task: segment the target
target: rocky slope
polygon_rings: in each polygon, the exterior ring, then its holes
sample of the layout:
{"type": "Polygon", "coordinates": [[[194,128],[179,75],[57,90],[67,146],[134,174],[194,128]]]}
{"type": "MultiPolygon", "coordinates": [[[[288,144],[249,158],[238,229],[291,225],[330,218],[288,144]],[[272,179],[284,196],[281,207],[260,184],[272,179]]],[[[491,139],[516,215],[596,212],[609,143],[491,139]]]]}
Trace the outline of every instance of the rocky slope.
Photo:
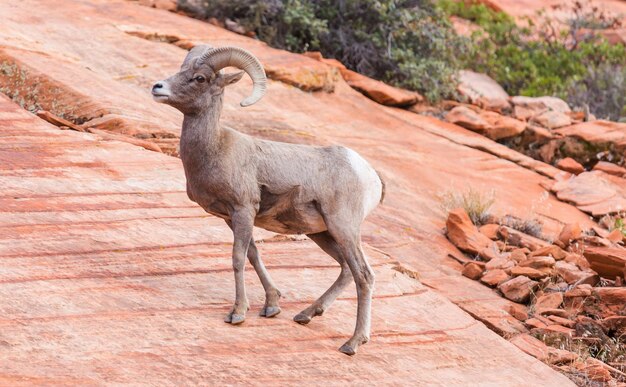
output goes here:
{"type": "MultiPolygon", "coordinates": [[[[348,86],[336,67],[317,60],[272,49],[256,41],[183,16],[122,1],[62,1],[0,3],[0,14],[7,15],[0,27],[0,90],[26,109],[48,111],[94,134],[59,131],[4,100],[0,109],[2,176],[1,257],[3,264],[0,305],[4,319],[0,342],[10,350],[0,352],[0,378],[8,383],[121,383],[145,378],[145,369],[151,369],[149,382],[192,383],[209,378],[226,382],[289,382],[314,377],[337,383],[361,380],[419,384],[465,385],[469,382],[526,386],[529,382],[568,385],[566,378],[519,350],[486,327],[511,338],[528,331],[510,312],[512,303],[486,287],[461,275],[460,252],[444,235],[445,217],[437,195],[470,187],[496,193],[495,214],[540,218],[546,235],[556,239],[564,224],[576,222],[586,229],[597,226],[584,212],[549,193],[561,171],[459,126],[373,102],[348,86]],[[188,48],[199,42],[246,47],[262,60],[271,79],[267,97],[249,109],[240,109],[237,103],[251,88],[248,80],[227,91],[223,122],[236,129],[265,138],[304,143],[348,145],[363,154],[381,171],[388,183],[387,201],[365,224],[363,233],[378,279],[373,340],[355,360],[347,361],[333,350],[351,327],[354,305],[350,294],[315,324],[303,329],[288,319],[331,282],[336,270],[309,242],[270,240],[262,251],[287,298],[283,314],[275,320],[250,319],[242,328],[223,325],[220,316],[228,307],[232,290],[228,270],[228,229],[200,211],[184,197],[182,169],[176,158],[107,140],[120,139],[175,155],[182,116],[171,108],[153,103],[147,91],[153,82],[176,72],[188,48]]],[[[262,302],[257,288],[252,305],[262,302]]],[[[256,239],[273,238],[260,232],[256,239]]]]}

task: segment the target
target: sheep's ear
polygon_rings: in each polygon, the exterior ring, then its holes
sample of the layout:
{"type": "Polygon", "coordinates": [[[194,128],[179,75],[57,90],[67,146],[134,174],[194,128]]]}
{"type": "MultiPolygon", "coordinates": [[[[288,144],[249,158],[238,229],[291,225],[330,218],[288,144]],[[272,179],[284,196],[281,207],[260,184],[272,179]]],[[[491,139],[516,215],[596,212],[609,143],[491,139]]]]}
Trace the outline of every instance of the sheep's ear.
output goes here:
{"type": "Polygon", "coordinates": [[[219,74],[216,81],[219,86],[224,87],[235,83],[241,79],[244,74],[244,71],[237,71],[239,72],[224,74],[219,74]]]}

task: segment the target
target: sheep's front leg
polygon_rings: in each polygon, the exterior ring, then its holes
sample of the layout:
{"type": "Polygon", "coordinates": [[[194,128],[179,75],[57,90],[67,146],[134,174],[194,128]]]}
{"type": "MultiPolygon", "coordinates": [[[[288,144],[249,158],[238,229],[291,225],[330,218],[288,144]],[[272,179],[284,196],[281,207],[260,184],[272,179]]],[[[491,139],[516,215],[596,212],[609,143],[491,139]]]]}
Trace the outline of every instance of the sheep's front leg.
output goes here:
{"type": "Polygon", "coordinates": [[[231,226],[234,236],[232,256],[236,290],[236,298],[231,312],[225,317],[224,321],[233,324],[239,324],[245,321],[245,315],[248,309],[248,302],[245,289],[244,274],[245,261],[247,253],[252,237],[254,216],[252,211],[245,209],[238,209],[231,214],[231,226]]]}

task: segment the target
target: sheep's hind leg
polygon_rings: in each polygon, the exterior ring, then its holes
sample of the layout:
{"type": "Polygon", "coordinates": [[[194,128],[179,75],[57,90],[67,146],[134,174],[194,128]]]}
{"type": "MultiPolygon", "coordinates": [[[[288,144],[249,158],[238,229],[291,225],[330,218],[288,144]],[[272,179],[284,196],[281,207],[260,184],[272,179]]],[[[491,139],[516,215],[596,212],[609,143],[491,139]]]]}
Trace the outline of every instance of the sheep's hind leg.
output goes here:
{"type": "Polygon", "coordinates": [[[265,304],[259,315],[267,318],[278,315],[281,311],[279,304],[279,300],[281,296],[280,292],[276,287],[271,278],[264,265],[254,241],[252,237],[247,254],[249,261],[254,268],[262,284],[266,294],[265,304]]]}
{"type": "Polygon", "coordinates": [[[334,301],[343,290],[350,282],[352,277],[348,266],[341,255],[338,244],[329,233],[326,231],[321,233],[313,234],[308,235],[320,248],[336,260],[341,266],[341,271],[337,279],[326,292],[308,307],[299,313],[294,317],[294,321],[303,324],[308,324],[313,317],[322,315],[334,301]]]}

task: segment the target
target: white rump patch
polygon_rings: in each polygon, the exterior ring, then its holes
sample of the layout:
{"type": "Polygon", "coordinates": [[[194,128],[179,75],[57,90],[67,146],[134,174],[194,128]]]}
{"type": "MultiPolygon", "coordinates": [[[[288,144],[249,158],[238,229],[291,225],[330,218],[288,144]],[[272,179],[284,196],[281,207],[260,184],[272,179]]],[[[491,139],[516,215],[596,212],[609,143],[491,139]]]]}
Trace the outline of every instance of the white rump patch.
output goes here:
{"type": "Polygon", "coordinates": [[[347,150],[348,161],[361,182],[363,183],[364,189],[363,201],[364,217],[368,215],[379,203],[382,195],[382,183],[377,173],[371,165],[362,157],[356,152],[350,148],[346,148],[347,150]]]}

